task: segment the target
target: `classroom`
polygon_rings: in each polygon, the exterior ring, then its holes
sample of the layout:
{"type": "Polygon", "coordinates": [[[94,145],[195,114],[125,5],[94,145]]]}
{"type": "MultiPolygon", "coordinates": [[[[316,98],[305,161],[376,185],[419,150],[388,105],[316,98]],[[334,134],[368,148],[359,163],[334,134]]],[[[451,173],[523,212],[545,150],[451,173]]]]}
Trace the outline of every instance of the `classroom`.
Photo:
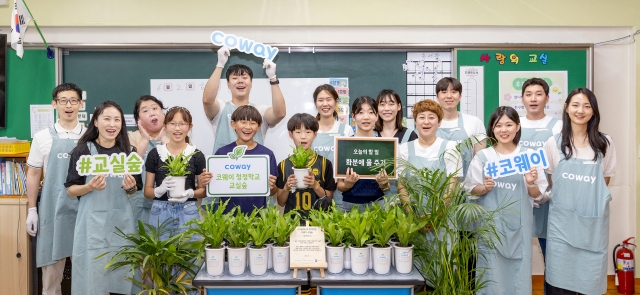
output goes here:
{"type": "MultiPolygon", "coordinates": [[[[529,52],[538,54],[553,51],[585,53],[583,59],[563,59],[570,74],[567,87],[578,84],[593,91],[600,101],[600,130],[614,140],[617,157],[615,173],[607,187],[611,193],[607,276],[611,281],[615,270],[610,258],[614,247],[626,239],[640,235],[638,176],[640,172],[640,124],[638,120],[640,93],[640,42],[640,0],[597,1],[478,1],[464,0],[445,2],[400,0],[394,1],[335,1],[292,0],[231,2],[196,0],[183,2],[148,0],[114,0],[105,2],[73,0],[57,1],[25,0],[54,56],[47,58],[43,39],[32,21],[24,37],[24,57],[18,58],[13,50],[8,50],[6,58],[6,129],[0,129],[0,135],[32,141],[29,125],[30,105],[51,104],[51,91],[62,82],[74,82],[86,91],[86,116],[102,101],[113,100],[122,106],[125,116],[132,113],[136,98],[147,94],[156,95],[154,88],[178,81],[187,82],[195,88],[206,82],[216,65],[216,52],[220,46],[212,44],[212,39],[228,42],[223,36],[229,34],[265,44],[262,52],[267,58],[273,55],[272,47],[277,47],[278,78],[287,102],[287,119],[297,112],[316,113],[312,92],[295,92],[303,88],[292,82],[319,85],[329,78],[348,78],[350,104],[359,96],[366,95],[375,98],[383,88],[392,88],[399,92],[406,107],[421,99],[408,100],[411,94],[403,64],[407,63],[408,53],[447,53],[450,75],[460,79],[459,65],[482,65],[482,52],[490,52],[490,62],[495,62],[496,53],[504,53],[509,64],[509,53],[518,54],[521,64],[527,65],[529,52]],[[573,82],[573,66],[580,69],[584,82],[573,82]]],[[[25,206],[0,196],[4,222],[13,225],[7,235],[3,231],[0,265],[10,265],[15,269],[0,279],[9,290],[7,294],[39,294],[37,282],[33,282],[35,262],[16,259],[16,252],[26,258],[30,243],[24,228],[25,206]]],[[[194,114],[194,132],[197,146],[206,146],[205,156],[212,153],[213,140],[199,134],[210,129],[202,110],[201,95],[182,100],[177,96],[170,96],[169,106],[182,105],[194,114]]],[[[262,91],[270,105],[269,82],[262,66],[263,58],[233,50],[229,63],[244,63],[255,73],[254,93],[262,91]]],[[[533,241],[532,269],[534,294],[542,294],[544,265],[540,247],[533,241]]],[[[491,113],[498,105],[498,90],[488,90],[485,83],[484,109],[479,116],[486,126],[491,113]]],[[[0,7],[0,18],[5,20],[2,32],[10,43],[13,0],[6,0],[0,7]]],[[[281,134],[265,140],[267,144],[285,138],[284,147],[289,147],[285,118],[270,134],[281,134]]],[[[273,151],[279,163],[289,150],[273,151]]],[[[614,287],[610,287],[607,294],[617,294],[614,287]]],[[[414,122],[408,117],[407,127],[414,122]]]]}

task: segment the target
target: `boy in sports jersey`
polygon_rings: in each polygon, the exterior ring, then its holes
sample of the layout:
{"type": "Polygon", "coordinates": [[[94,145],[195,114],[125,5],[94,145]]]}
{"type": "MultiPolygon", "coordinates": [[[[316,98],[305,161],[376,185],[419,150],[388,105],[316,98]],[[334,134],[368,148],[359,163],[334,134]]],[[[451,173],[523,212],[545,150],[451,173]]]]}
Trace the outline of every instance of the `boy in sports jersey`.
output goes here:
{"type": "MultiPolygon", "coordinates": [[[[534,149],[542,148],[547,140],[554,135],[561,133],[562,129],[562,121],[545,114],[545,109],[549,99],[549,86],[545,80],[538,78],[531,78],[524,82],[522,86],[522,102],[527,112],[526,116],[520,117],[521,129],[521,137],[519,143],[522,146],[534,149]]],[[[544,257],[546,253],[547,219],[548,221],[549,204],[545,202],[547,201],[550,193],[546,192],[534,203],[533,218],[533,237],[537,237],[544,257]]]]}
{"type": "MultiPolygon", "coordinates": [[[[278,177],[276,183],[278,188],[277,199],[279,205],[284,207],[284,213],[294,210],[298,211],[303,219],[307,219],[309,210],[315,207],[316,202],[320,203],[326,200],[321,198],[329,198],[325,201],[331,201],[333,197],[333,193],[336,188],[336,183],[333,177],[333,170],[331,161],[317,154],[311,165],[309,174],[304,177],[304,183],[309,187],[305,189],[294,189],[297,183],[297,179],[293,173],[293,163],[288,159],[282,160],[278,166],[278,177]]],[[[314,139],[316,138],[319,127],[318,121],[311,115],[304,113],[299,113],[292,116],[287,125],[289,131],[289,135],[293,140],[296,146],[301,146],[307,150],[311,148],[314,139]]]]}

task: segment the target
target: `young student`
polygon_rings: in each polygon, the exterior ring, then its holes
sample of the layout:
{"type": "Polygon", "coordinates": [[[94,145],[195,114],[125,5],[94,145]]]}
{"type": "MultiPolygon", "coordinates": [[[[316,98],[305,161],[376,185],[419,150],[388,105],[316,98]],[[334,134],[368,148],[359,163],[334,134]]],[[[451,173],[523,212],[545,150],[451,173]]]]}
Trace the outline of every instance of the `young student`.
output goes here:
{"type": "Polygon", "coordinates": [[[374,128],[374,132],[379,134],[380,137],[394,137],[398,138],[400,144],[415,140],[419,137],[414,131],[407,128],[402,125],[403,117],[402,103],[399,94],[393,90],[389,89],[383,89],[378,95],[376,101],[376,108],[379,115],[374,128]]]}
{"type": "MultiPolygon", "coordinates": [[[[274,196],[277,192],[276,181],[278,173],[277,168],[277,163],[274,155],[271,150],[255,141],[254,138],[261,126],[262,122],[262,117],[259,112],[255,107],[248,105],[237,107],[231,116],[231,127],[237,134],[237,139],[233,142],[220,148],[216,151],[215,155],[226,155],[239,145],[247,145],[245,155],[268,155],[270,163],[270,177],[269,175],[270,196],[274,196]]],[[[227,207],[227,212],[231,210],[236,206],[240,206],[240,210],[245,213],[251,213],[254,207],[261,208],[267,205],[267,197],[231,197],[227,207]]],[[[220,201],[226,201],[229,197],[223,197],[220,201]]]]}
{"type": "Polygon", "coordinates": [[[124,278],[131,274],[129,269],[124,268],[114,271],[105,270],[106,264],[126,242],[114,234],[116,227],[125,233],[134,233],[136,228],[129,196],[142,188],[142,180],[140,175],[125,174],[123,178],[111,175],[80,176],[76,169],[76,162],[84,155],[128,153],[135,152],[135,147],[130,146],[123,114],[119,105],[111,101],[105,101],[96,107],[86,132],[78,141],[78,144],[71,153],[65,185],[68,195],[80,198],[73,240],[72,295],[117,293],[130,295],[132,288],[132,282],[124,278]],[[111,253],[98,259],[96,257],[107,252],[111,253]]]}
{"type": "Polygon", "coordinates": [[[547,295],[580,293],[585,294],[605,294],[607,287],[607,264],[611,256],[608,252],[609,232],[609,203],[612,198],[607,186],[616,169],[616,151],[611,137],[599,131],[600,114],[596,97],[591,91],[585,88],[577,88],[568,95],[564,105],[562,133],[548,139],[544,146],[549,162],[549,168],[545,171],[551,175],[551,196],[549,210],[547,239],[548,249],[546,257],[545,291],[547,295]],[[584,179],[592,180],[585,183],[584,179]]]}
{"type": "Polygon", "coordinates": [[[159,145],[150,152],[145,163],[146,169],[146,180],[144,190],[144,196],[153,200],[148,223],[157,227],[167,220],[173,220],[169,227],[171,231],[165,234],[162,239],[182,232],[186,229],[183,224],[195,218],[199,218],[198,207],[195,199],[205,197],[205,188],[201,186],[197,188],[196,177],[201,174],[206,167],[206,161],[203,153],[190,143],[188,134],[193,126],[191,113],[184,107],[172,107],[166,114],[164,122],[164,129],[168,132],[170,140],[167,144],[159,145]],[[172,198],[168,194],[176,188],[175,178],[166,175],[169,169],[163,167],[170,156],[177,156],[181,153],[185,156],[193,154],[189,159],[185,184],[185,191],[180,197],[172,198]]]}
{"type": "MultiPolygon", "coordinates": [[[[532,78],[525,81],[522,87],[522,101],[527,112],[526,116],[520,117],[522,134],[520,141],[521,146],[537,149],[543,147],[545,142],[553,136],[560,133],[562,129],[562,121],[545,114],[545,107],[549,100],[549,86],[545,80],[538,78],[532,78]]],[[[537,237],[544,257],[546,253],[546,237],[547,231],[548,209],[549,202],[545,202],[538,205],[537,202],[533,210],[533,237],[537,237]]]]}
{"type": "Polygon", "coordinates": [[[458,144],[467,139],[472,137],[473,149],[463,146],[462,150],[463,164],[463,175],[465,175],[473,155],[486,146],[486,141],[484,133],[484,126],[481,120],[474,116],[465,114],[457,110],[461,97],[462,85],[457,79],[450,77],[445,77],[436,83],[436,97],[444,111],[444,117],[438,130],[437,136],[444,139],[449,140],[456,141],[458,144]]]}
{"type": "MultiPolygon", "coordinates": [[[[149,152],[159,144],[166,144],[169,140],[165,133],[163,121],[164,122],[165,116],[163,112],[164,108],[163,103],[155,97],[150,95],[142,95],[135,103],[133,112],[135,121],[137,122],[138,130],[129,133],[129,140],[131,145],[136,147],[137,153],[141,155],[145,161],[149,152]]],[[[142,191],[138,191],[129,198],[132,204],[135,220],[140,220],[146,223],[149,219],[149,212],[151,208],[153,200],[145,198],[142,191]]],[[[142,175],[146,172],[143,170],[142,175]]]]}
{"type": "Polygon", "coordinates": [[[531,294],[532,290],[531,275],[531,253],[532,215],[533,199],[538,198],[547,187],[547,182],[541,167],[531,167],[528,173],[523,175],[517,174],[493,179],[484,172],[485,164],[514,156],[526,150],[518,144],[521,134],[518,112],[510,107],[503,106],[496,109],[491,115],[487,129],[487,136],[493,140],[492,146],[477,153],[470,164],[465,182],[465,188],[475,195],[479,195],[478,204],[490,211],[500,208],[504,208],[493,220],[500,240],[493,241],[496,249],[489,249],[482,241],[478,248],[477,269],[484,271],[484,276],[480,277],[487,285],[477,294],[531,294]]]}
{"type": "MultiPolygon", "coordinates": [[[[381,169],[375,179],[360,179],[359,175],[351,168],[347,168],[346,172],[347,176],[343,179],[339,179],[337,183],[337,189],[341,191],[343,196],[343,202],[342,207],[344,211],[349,212],[354,208],[363,211],[366,206],[378,201],[382,206],[384,193],[390,191],[390,185],[388,177],[385,170],[381,169]]],[[[360,96],[352,103],[352,117],[356,124],[357,129],[354,136],[359,137],[375,137],[373,128],[378,116],[375,106],[375,102],[370,96],[360,96]]]]}
{"type": "MultiPolygon", "coordinates": [[[[284,213],[294,210],[298,211],[305,220],[307,219],[309,210],[315,207],[316,202],[322,202],[325,197],[329,204],[332,199],[336,186],[333,176],[333,171],[332,162],[321,155],[317,154],[310,167],[309,175],[304,176],[304,183],[309,187],[305,189],[294,189],[297,185],[297,180],[293,172],[293,165],[289,159],[282,160],[278,166],[278,177],[276,183],[278,190],[277,198],[278,204],[284,208],[284,213]]],[[[299,113],[292,116],[289,120],[287,126],[290,138],[293,140],[296,147],[301,146],[306,149],[310,149],[315,138],[319,127],[318,122],[313,116],[305,113],[299,113]]]]}
{"type": "MultiPolygon", "coordinates": [[[[319,125],[317,136],[313,142],[312,146],[317,153],[330,161],[334,161],[334,137],[339,136],[351,137],[354,133],[352,128],[346,124],[339,121],[336,106],[339,96],[334,87],[328,84],[323,84],[316,88],[313,95],[315,105],[318,111],[317,118],[319,125]]],[[[339,208],[342,206],[342,194],[339,190],[335,190],[333,194],[333,200],[339,208]]]]}
{"type": "Polygon", "coordinates": [[[54,88],[51,103],[58,113],[58,119],[56,123],[48,128],[38,132],[34,135],[27,163],[29,167],[27,174],[28,215],[26,221],[27,232],[32,236],[37,236],[36,255],[36,266],[42,268],[42,281],[43,285],[42,294],[47,295],[60,294],[66,258],[72,256],[74,229],[78,206],[78,199],[70,198],[62,184],[66,177],[66,170],[69,164],[68,154],[76,145],[75,141],[83,135],[86,129],[77,119],[78,110],[83,106],[82,91],[79,87],[71,83],[63,83],[54,88]],[[45,176],[39,208],[39,215],[36,205],[41,176],[43,172],[45,176]]]}

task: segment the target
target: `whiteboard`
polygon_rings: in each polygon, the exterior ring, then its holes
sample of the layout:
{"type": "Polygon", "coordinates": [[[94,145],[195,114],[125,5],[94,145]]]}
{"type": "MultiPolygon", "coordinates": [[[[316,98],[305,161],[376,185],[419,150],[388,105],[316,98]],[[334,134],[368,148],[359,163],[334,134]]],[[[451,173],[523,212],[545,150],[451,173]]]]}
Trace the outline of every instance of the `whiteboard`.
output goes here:
{"type": "MultiPolygon", "coordinates": [[[[166,108],[181,106],[187,108],[193,116],[193,126],[191,137],[192,143],[206,155],[212,154],[214,139],[212,135],[213,129],[203,110],[202,99],[203,92],[207,79],[150,79],[150,94],[161,100],[166,108]]],[[[265,136],[265,146],[272,150],[278,163],[290,154],[293,142],[289,137],[286,125],[291,116],[297,113],[308,113],[314,116],[318,113],[313,100],[313,93],[318,85],[329,83],[329,78],[282,78],[279,85],[285,99],[286,109],[286,116],[280,123],[268,130],[265,136]]],[[[267,78],[259,79],[255,78],[253,83],[249,101],[253,104],[259,104],[272,105],[271,92],[271,87],[267,78]]],[[[223,101],[231,101],[231,93],[224,78],[220,81],[220,87],[217,98],[223,101]]]]}

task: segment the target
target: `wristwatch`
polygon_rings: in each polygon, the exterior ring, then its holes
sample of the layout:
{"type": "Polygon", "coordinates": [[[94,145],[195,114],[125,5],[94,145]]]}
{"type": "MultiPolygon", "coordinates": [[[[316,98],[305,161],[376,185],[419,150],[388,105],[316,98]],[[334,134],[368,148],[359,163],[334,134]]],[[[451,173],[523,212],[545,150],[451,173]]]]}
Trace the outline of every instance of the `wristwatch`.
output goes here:
{"type": "Polygon", "coordinates": [[[130,195],[136,192],[136,186],[133,186],[133,187],[127,190],[125,190],[128,195],[130,195]]]}
{"type": "Polygon", "coordinates": [[[271,85],[275,85],[279,84],[279,80],[277,79],[274,81],[270,81],[270,83],[271,85]]]}

